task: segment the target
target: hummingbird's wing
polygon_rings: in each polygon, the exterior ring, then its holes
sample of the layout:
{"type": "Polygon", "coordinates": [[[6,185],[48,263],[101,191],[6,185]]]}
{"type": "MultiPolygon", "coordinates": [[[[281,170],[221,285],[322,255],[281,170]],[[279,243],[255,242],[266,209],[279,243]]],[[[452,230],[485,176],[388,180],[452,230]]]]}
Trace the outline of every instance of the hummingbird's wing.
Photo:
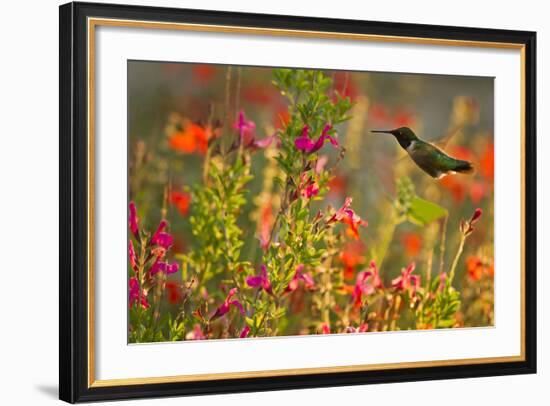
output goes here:
{"type": "Polygon", "coordinates": [[[468,162],[451,157],[441,150],[433,145],[423,141],[419,140],[412,143],[410,147],[407,151],[415,163],[424,171],[434,178],[440,178],[454,172],[462,172],[467,173],[472,171],[473,169],[472,165],[468,162]]]}

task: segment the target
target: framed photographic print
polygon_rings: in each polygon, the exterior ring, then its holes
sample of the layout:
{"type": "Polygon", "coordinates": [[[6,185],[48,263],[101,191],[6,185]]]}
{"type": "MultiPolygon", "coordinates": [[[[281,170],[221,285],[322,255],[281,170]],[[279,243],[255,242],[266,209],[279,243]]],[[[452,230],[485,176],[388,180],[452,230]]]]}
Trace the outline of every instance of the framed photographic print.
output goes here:
{"type": "Polygon", "coordinates": [[[81,3],[60,6],[60,398],[68,402],[300,388],[528,373],[536,372],[536,280],[535,33],[530,32],[81,3]]]}

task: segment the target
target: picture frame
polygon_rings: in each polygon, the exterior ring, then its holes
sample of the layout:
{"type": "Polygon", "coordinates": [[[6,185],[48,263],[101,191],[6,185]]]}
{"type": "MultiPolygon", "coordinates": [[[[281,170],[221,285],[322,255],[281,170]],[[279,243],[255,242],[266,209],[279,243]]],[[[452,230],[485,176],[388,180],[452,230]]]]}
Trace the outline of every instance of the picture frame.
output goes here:
{"type": "Polygon", "coordinates": [[[60,162],[60,269],[59,273],[60,349],[59,398],[70,403],[89,401],[275,390],[521,374],[536,373],[536,56],[536,36],[534,32],[303,17],[86,3],[73,2],[60,6],[60,162]],[[514,168],[519,177],[521,209],[517,214],[520,232],[518,250],[520,257],[517,312],[520,320],[517,331],[520,343],[520,354],[499,356],[377,363],[366,365],[343,364],[338,366],[285,368],[217,373],[152,375],[146,377],[126,376],[122,378],[98,379],[96,364],[97,316],[95,311],[97,294],[95,274],[97,235],[96,197],[103,193],[95,178],[106,157],[96,153],[97,70],[96,35],[98,27],[135,28],[142,34],[152,31],[159,32],[229,35],[253,35],[263,37],[284,38],[290,42],[302,39],[314,40],[323,47],[323,40],[337,44],[341,41],[382,44],[411,44],[427,47],[474,48],[481,53],[504,49],[518,53],[520,60],[520,93],[519,131],[514,132],[520,151],[519,167],[514,168]]]}

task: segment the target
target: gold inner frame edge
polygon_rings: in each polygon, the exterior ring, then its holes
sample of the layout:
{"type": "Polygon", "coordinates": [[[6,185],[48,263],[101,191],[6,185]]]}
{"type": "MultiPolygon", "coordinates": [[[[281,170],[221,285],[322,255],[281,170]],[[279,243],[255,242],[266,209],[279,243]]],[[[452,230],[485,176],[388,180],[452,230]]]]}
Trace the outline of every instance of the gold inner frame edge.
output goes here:
{"type": "Polygon", "coordinates": [[[414,37],[317,31],[202,24],[176,23],[100,18],[87,18],[87,36],[88,126],[88,273],[88,388],[134,385],[169,383],[262,377],[270,377],[369,371],[403,368],[417,368],[512,362],[525,361],[525,135],[525,45],[518,43],[495,42],[414,37]],[[520,324],[521,346],[520,355],[509,356],[461,359],[339,366],[217,373],[135,378],[126,378],[102,380],[95,380],[95,352],[94,329],[95,324],[94,311],[95,304],[94,255],[94,229],[95,153],[94,149],[95,123],[95,30],[97,26],[123,27],[204,32],[231,33],[254,35],[367,41],[442,46],[454,46],[519,50],[521,70],[520,132],[521,142],[520,160],[521,172],[521,219],[520,324]]]}

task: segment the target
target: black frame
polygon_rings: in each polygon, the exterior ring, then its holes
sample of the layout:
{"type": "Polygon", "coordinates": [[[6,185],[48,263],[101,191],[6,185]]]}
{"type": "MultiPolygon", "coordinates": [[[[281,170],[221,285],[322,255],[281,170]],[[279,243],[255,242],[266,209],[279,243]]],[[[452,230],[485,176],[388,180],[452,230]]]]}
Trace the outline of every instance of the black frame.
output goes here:
{"type": "Polygon", "coordinates": [[[60,126],[60,259],[59,292],[60,297],[59,398],[68,402],[73,402],[168,396],[243,392],[412,381],[536,373],[536,36],[534,32],[381,22],[271,15],[87,3],[68,3],[60,7],[60,110],[59,114],[60,126]],[[88,17],[98,17],[185,23],[192,23],[320,31],[509,43],[525,45],[525,261],[525,361],[454,366],[423,367],[362,372],[344,372],[258,378],[230,379],[208,381],[101,387],[88,388],[87,317],[87,211],[88,205],[87,180],[87,38],[86,21],[88,17]]]}

